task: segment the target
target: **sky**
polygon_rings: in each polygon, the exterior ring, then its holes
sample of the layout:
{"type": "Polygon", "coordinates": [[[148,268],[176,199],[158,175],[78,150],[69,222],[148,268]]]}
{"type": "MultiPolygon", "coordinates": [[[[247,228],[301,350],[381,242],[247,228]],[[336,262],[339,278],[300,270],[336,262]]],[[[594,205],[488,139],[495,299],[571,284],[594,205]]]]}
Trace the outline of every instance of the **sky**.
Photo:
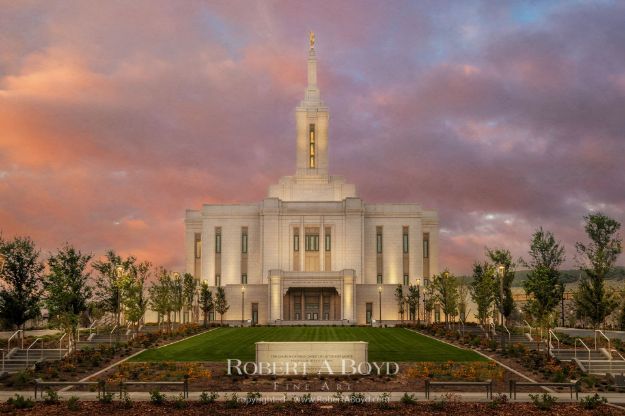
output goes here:
{"type": "Polygon", "coordinates": [[[24,1],[0,0],[0,230],[4,238],[28,234],[45,255],[68,242],[99,257],[109,248],[167,267],[182,269],[184,262],[183,222],[186,208],[199,209],[203,203],[248,203],[263,200],[270,184],[295,171],[294,109],[305,93],[308,30],[315,31],[320,93],[330,109],[330,171],[356,184],[359,196],[367,202],[416,202],[440,213],[440,267],[468,274],[474,261],[483,259],[485,247],[501,247],[526,258],[531,234],[539,225],[552,232],[566,247],[567,266],[575,266],[575,241],[584,241],[583,216],[599,211],[625,222],[625,6],[623,1],[264,1],[24,1]]]}

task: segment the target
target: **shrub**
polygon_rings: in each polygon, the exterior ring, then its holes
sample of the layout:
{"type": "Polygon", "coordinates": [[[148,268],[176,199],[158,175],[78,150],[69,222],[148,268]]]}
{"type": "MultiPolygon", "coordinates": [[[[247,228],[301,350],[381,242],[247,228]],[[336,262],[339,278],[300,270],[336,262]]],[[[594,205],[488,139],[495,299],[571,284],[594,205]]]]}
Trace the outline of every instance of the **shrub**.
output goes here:
{"type": "Polygon", "coordinates": [[[529,396],[533,403],[538,409],[543,410],[550,410],[554,406],[557,401],[557,398],[547,393],[539,394],[531,394],[530,392],[529,396]]]}
{"type": "Polygon", "coordinates": [[[408,393],[403,393],[405,394],[401,397],[400,402],[405,405],[413,405],[417,403],[417,400],[413,394],[409,395],[408,393]]]}
{"type": "Polygon", "coordinates": [[[498,393],[492,400],[489,404],[489,407],[493,409],[498,407],[500,405],[508,403],[508,396],[505,394],[498,393]]]}
{"type": "Polygon", "coordinates": [[[604,397],[600,396],[596,393],[595,392],[594,396],[587,396],[581,399],[580,401],[581,407],[588,410],[592,410],[596,409],[602,405],[607,403],[607,399],[604,397]]]}
{"type": "Polygon", "coordinates": [[[120,400],[120,404],[122,408],[127,409],[129,409],[133,407],[133,402],[129,395],[127,391],[124,391],[120,400]]]}
{"type": "Polygon", "coordinates": [[[349,398],[349,402],[354,405],[361,405],[365,403],[365,395],[362,393],[360,393],[352,392],[349,398]]]}
{"type": "Polygon", "coordinates": [[[71,396],[68,400],[67,405],[69,410],[72,411],[76,411],[80,409],[80,407],[79,398],[76,396],[71,396]]]}
{"type": "Polygon", "coordinates": [[[219,394],[215,392],[207,393],[209,392],[201,392],[199,400],[201,404],[207,404],[214,403],[217,399],[219,396],[219,394]]]}
{"type": "Polygon", "coordinates": [[[251,405],[260,404],[260,400],[262,396],[261,392],[255,391],[257,392],[248,392],[246,396],[246,401],[245,401],[247,405],[251,405]]]}
{"type": "Polygon", "coordinates": [[[47,405],[58,404],[60,401],[59,396],[57,392],[51,389],[47,389],[44,393],[43,398],[43,403],[47,405]]]}
{"type": "Polygon", "coordinates": [[[179,394],[174,400],[173,404],[176,409],[182,409],[186,408],[188,404],[183,394],[179,394]]]}
{"type": "Polygon", "coordinates": [[[15,397],[11,397],[7,400],[7,404],[11,405],[12,406],[16,409],[26,409],[34,407],[35,404],[33,400],[29,398],[25,398],[24,396],[17,394],[15,394],[15,397]]]}
{"type": "Polygon", "coordinates": [[[109,392],[108,393],[104,392],[98,396],[98,400],[99,402],[104,404],[108,404],[112,403],[114,395],[113,393],[109,392]]]}
{"type": "Polygon", "coordinates": [[[236,393],[232,393],[230,397],[225,400],[225,407],[230,409],[239,407],[239,402],[238,397],[236,393]]]}
{"type": "Polygon", "coordinates": [[[166,401],[166,395],[157,390],[152,390],[154,391],[150,391],[150,402],[155,405],[161,405],[165,403],[166,401]]]}
{"type": "Polygon", "coordinates": [[[390,393],[386,392],[385,392],[380,395],[379,400],[379,407],[384,410],[389,409],[390,409],[390,393]]]}

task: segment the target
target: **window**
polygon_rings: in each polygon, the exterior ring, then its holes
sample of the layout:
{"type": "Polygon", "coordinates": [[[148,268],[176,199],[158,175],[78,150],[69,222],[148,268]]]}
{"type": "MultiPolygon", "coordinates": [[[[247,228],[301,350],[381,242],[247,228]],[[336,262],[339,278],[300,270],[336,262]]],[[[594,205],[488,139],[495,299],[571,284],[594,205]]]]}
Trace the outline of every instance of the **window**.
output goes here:
{"type": "Polygon", "coordinates": [[[221,285],[221,277],[218,273],[216,276],[215,274],[215,285],[216,287],[220,287],[221,285]]]}
{"type": "Polygon", "coordinates": [[[316,148],[315,135],[315,125],[310,123],[309,128],[309,168],[314,168],[316,167],[316,163],[315,156],[316,151],[315,146],[316,148]]]}
{"type": "Polygon", "coordinates": [[[244,254],[248,252],[248,240],[247,227],[243,227],[242,231],[242,235],[241,244],[242,245],[241,249],[244,254]]]}
{"type": "Polygon", "coordinates": [[[404,274],[403,277],[403,285],[408,286],[409,284],[409,276],[408,274],[404,274]]]}
{"type": "Polygon", "coordinates": [[[201,234],[199,233],[195,233],[195,239],[194,254],[196,259],[200,259],[201,257],[201,234]]]}
{"type": "Polygon", "coordinates": [[[305,238],[305,250],[308,251],[319,251],[319,235],[306,235],[305,238]]]}
{"type": "Polygon", "coordinates": [[[326,252],[330,252],[331,250],[331,236],[329,233],[329,231],[326,231],[325,238],[325,250],[326,252]]]}
{"type": "Polygon", "coordinates": [[[383,283],[383,279],[382,274],[378,274],[377,277],[377,284],[381,284],[383,283]]]}
{"type": "Polygon", "coordinates": [[[383,245],[382,237],[382,233],[380,232],[379,231],[376,235],[376,249],[377,253],[382,253],[383,245]]]}
{"type": "Polygon", "coordinates": [[[425,258],[429,258],[429,240],[425,239],[423,241],[423,257],[425,258]]]}
{"type": "Polygon", "coordinates": [[[293,249],[296,252],[300,251],[299,250],[299,229],[297,228],[294,229],[293,249]]]}
{"type": "Polygon", "coordinates": [[[215,240],[215,253],[221,253],[221,227],[217,227],[216,229],[215,240]]]}
{"type": "Polygon", "coordinates": [[[409,253],[409,236],[407,231],[407,227],[404,227],[403,240],[403,253],[405,253],[405,254],[409,253]]]}
{"type": "Polygon", "coordinates": [[[246,275],[245,273],[241,275],[241,284],[247,284],[247,273],[246,275]]]}

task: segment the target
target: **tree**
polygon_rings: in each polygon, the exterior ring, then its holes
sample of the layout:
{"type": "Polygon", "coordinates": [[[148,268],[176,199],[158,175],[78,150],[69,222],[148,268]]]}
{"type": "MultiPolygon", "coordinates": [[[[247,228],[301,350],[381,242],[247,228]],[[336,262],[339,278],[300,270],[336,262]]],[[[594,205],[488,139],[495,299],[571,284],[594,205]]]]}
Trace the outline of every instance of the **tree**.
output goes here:
{"type": "Polygon", "coordinates": [[[88,307],[88,302],[93,292],[89,286],[90,272],[85,271],[92,256],[91,254],[83,254],[70,245],[66,245],[48,259],[49,273],[43,282],[43,286],[45,293],[45,304],[49,311],[50,321],[68,334],[69,351],[74,350],[78,339],[78,332],[80,316],[88,307]]]}
{"type": "Polygon", "coordinates": [[[171,332],[171,312],[174,310],[173,305],[172,289],[173,285],[172,279],[168,270],[161,267],[157,273],[157,280],[152,285],[149,290],[149,298],[150,308],[162,317],[167,317],[168,328],[171,332]]]}
{"type": "Polygon", "coordinates": [[[470,311],[467,310],[468,302],[469,291],[469,287],[466,282],[466,278],[462,277],[464,278],[459,279],[458,290],[458,312],[460,316],[460,319],[463,324],[466,322],[466,317],[470,311]]]}
{"type": "Polygon", "coordinates": [[[410,285],[408,288],[408,293],[406,297],[406,302],[408,306],[410,318],[413,322],[416,318],[416,311],[419,306],[420,300],[420,287],[416,285],[410,285]]]}
{"type": "Polygon", "coordinates": [[[502,323],[507,322],[514,309],[514,301],[511,289],[515,274],[516,264],[512,261],[512,257],[510,251],[505,249],[486,249],[487,255],[495,267],[496,276],[498,280],[495,292],[495,303],[499,312],[502,317],[502,323]],[[499,267],[503,267],[503,276],[499,275],[499,267]]]}
{"type": "Polygon", "coordinates": [[[189,321],[189,316],[193,306],[195,294],[198,286],[198,282],[190,273],[185,273],[183,277],[183,304],[185,311],[186,321],[189,321]]]}
{"type": "Polygon", "coordinates": [[[172,287],[171,285],[172,305],[174,313],[174,320],[182,321],[182,319],[179,319],[181,316],[182,309],[184,305],[184,294],[183,279],[178,273],[174,273],[174,277],[171,281],[172,287]],[[178,319],[175,317],[178,316],[178,319]]]}
{"type": "Polygon", "coordinates": [[[398,284],[395,290],[395,298],[397,302],[398,310],[399,315],[400,314],[401,319],[402,323],[404,319],[405,305],[405,299],[403,291],[403,286],[400,284],[398,284]]]}
{"type": "Polygon", "coordinates": [[[591,241],[587,244],[576,243],[577,252],[580,258],[579,263],[580,270],[584,273],[579,284],[578,289],[574,296],[578,318],[588,318],[595,329],[604,323],[606,317],[612,313],[618,304],[614,293],[606,290],[604,282],[607,275],[614,267],[615,262],[622,251],[622,240],[618,234],[621,224],[615,220],[600,213],[585,216],[585,231],[591,241]]]}
{"type": "Polygon", "coordinates": [[[93,262],[92,266],[99,274],[96,279],[96,288],[95,293],[105,312],[113,313],[117,326],[121,325],[121,315],[124,301],[123,298],[124,294],[123,289],[125,283],[124,278],[136,275],[135,265],[136,261],[135,257],[131,256],[125,259],[116,254],[114,250],[108,250],[105,255],[105,259],[93,262]]]}
{"type": "Polygon", "coordinates": [[[214,304],[212,294],[207,283],[203,282],[200,289],[200,295],[199,300],[200,308],[204,315],[204,326],[206,328],[209,314],[214,308],[214,304]]]}
{"type": "Polygon", "coordinates": [[[481,263],[476,262],[473,266],[473,279],[470,285],[469,289],[472,299],[477,307],[477,312],[476,317],[479,321],[481,325],[485,326],[490,315],[491,307],[495,301],[494,267],[487,262],[481,263]]]}
{"type": "Polygon", "coordinates": [[[424,309],[426,325],[430,323],[431,314],[434,308],[437,301],[435,290],[433,284],[425,285],[424,294],[424,309]]]}
{"type": "Polygon", "coordinates": [[[151,274],[151,263],[146,261],[135,266],[136,275],[132,276],[125,281],[122,288],[123,296],[123,305],[127,320],[133,324],[135,331],[138,331],[139,323],[143,320],[148,304],[148,299],[145,294],[145,283],[149,278],[151,274]]]}
{"type": "Polygon", "coordinates": [[[228,311],[230,307],[228,304],[223,287],[219,286],[221,287],[217,287],[217,291],[216,296],[214,303],[214,307],[216,312],[220,314],[220,325],[223,325],[223,315],[228,311]]]}
{"type": "Polygon", "coordinates": [[[444,272],[433,277],[432,285],[435,291],[435,296],[441,307],[445,316],[445,322],[449,327],[449,315],[453,316],[457,315],[458,301],[458,285],[456,277],[446,270],[444,272]]]}
{"type": "Polygon", "coordinates": [[[2,287],[0,291],[0,319],[13,328],[24,329],[26,322],[39,316],[40,312],[41,289],[40,283],[45,266],[39,259],[39,252],[35,247],[35,243],[28,237],[17,237],[10,241],[6,241],[0,238],[0,251],[6,258],[2,275],[2,287]]]}
{"type": "MultiPolygon", "coordinates": [[[[541,226],[532,236],[529,253],[530,258],[529,262],[523,261],[524,266],[529,268],[529,272],[523,284],[528,300],[525,307],[534,320],[538,322],[541,328],[546,328],[548,332],[554,319],[553,315],[562,295],[562,289],[560,283],[560,273],[559,268],[564,261],[564,247],[556,241],[552,232],[544,231],[541,226]]],[[[546,352],[549,354],[549,345],[546,352]]]]}

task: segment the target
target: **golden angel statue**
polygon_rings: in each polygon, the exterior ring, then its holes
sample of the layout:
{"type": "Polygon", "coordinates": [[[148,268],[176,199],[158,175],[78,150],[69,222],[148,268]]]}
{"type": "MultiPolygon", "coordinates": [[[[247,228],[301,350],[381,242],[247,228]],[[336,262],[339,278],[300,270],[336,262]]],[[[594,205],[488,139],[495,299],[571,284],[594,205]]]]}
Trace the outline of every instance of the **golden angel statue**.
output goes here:
{"type": "Polygon", "coordinates": [[[314,32],[310,31],[309,35],[310,47],[312,49],[314,49],[315,37],[315,36],[314,32]]]}

